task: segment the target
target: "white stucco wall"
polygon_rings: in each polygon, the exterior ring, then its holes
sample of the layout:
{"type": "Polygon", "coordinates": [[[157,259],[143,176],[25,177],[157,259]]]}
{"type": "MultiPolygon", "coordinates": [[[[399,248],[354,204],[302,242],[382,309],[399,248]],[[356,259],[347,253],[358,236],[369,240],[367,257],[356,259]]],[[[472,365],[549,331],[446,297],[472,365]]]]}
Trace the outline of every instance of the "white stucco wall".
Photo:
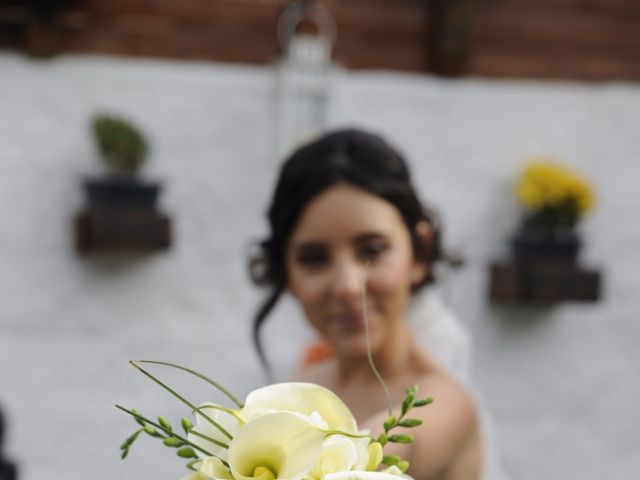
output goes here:
{"type": "MultiPolygon", "coordinates": [[[[20,480],[55,478],[180,478],[182,463],[160,454],[163,447],[142,439],[126,462],[118,461],[118,446],[134,424],[113,408],[114,403],[140,407],[151,415],[181,412],[174,401],[126,365],[129,358],[153,357],[198,367],[242,395],[263,381],[249,342],[249,321],[260,296],[246,278],[245,255],[249,241],[264,233],[263,215],[275,175],[273,151],[272,71],[262,68],[197,63],[70,57],[36,63],[6,52],[0,56],[0,400],[9,416],[8,455],[20,463],[20,480]],[[152,160],[144,174],[166,183],[161,205],[172,215],[176,243],[169,253],[130,260],[80,258],[73,252],[70,219],[82,203],[81,178],[99,169],[88,128],[90,115],[104,109],[132,117],[146,130],[153,144],[152,160]]],[[[640,468],[640,414],[637,407],[640,324],[636,319],[640,229],[635,214],[640,198],[640,89],[639,85],[436,80],[425,76],[383,73],[341,75],[335,83],[333,125],[360,125],[380,131],[405,152],[412,164],[419,188],[444,216],[448,243],[464,252],[469,262],[463,270],[445,278],[444,298],[472,330],[476,345],[476,380],[485,404],[491,409],[506,470],[518,479],[574,478],[584,480],[635,479],[640,468]],[[517,215],[510,186],[526,156],[549,153],[573,165],[593,179],[600,195],[598,208],[584,224],[583,263],[604,269],[604,299],[596,304],[561,304],[552,308],[497,307],[487,304],[487,264],[506,252],[505,239],[515,226],[517,215]]],[[[268,327],[269,350],[283,379],[291,369],[303,341],[309,334],[292,304],[284,302],[268,327]]],[[[163,370],[163,377],[202,400],[209,397],[198,385],[163,370]]]]}

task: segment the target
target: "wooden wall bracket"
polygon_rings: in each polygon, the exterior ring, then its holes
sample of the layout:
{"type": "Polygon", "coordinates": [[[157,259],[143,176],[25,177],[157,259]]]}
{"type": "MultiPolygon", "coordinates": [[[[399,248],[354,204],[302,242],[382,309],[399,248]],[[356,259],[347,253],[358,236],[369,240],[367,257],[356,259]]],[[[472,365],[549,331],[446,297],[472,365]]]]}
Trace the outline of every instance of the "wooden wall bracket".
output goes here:
{"type": "Polygon", "coordinates": [[[572,262],[557,260],[539,260],[523,262],[513,261],[492,262],[490,269],[490,287],[489,298],[493,302],[538,303],[552,303],[571,300],[580,301],[596,301],[600,299],[602,278],[601,273],[597,270],[581,268],[572,262]]]}
{"type": "Polygon", "coordinates": [[[123,208],[114,208],[112,209],[87,209],[80,212],[75,218],[74,225],[76,250],[81,253],[147,253],[169,249],[171,235],[170,220],[166,215],[153,211],[123,208]]]}

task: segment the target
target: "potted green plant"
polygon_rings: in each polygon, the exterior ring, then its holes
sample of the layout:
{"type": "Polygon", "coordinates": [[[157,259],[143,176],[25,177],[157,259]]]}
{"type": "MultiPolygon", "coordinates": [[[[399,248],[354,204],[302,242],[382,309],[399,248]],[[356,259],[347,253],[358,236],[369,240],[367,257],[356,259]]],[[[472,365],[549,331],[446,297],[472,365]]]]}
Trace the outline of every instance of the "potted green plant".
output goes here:
{"type": "Polygon", "coordinates": [[[132,123],[118,116],[100,114],[95,116],[92,122],[92,131],[99,153],[108,172],[106,176],[88,179],[85,185],[90,208],[105,208],[122,207],[148,209],[154,209],[159,191],[159,184],[138,179],[138,173],[145,163],[149,150],[147,141],[143,133],[132,123]]]}
{"type": "Polygon", "coordinates": [[[100,114],[94,117],[92,124],[92,131],[96,144],[106,170],[106,174],[86,179],[84,185],[88,205],[77,214],[74,224],[76,249],[82,253],[143,253],[166,249],[170,246],[171,232],[170,218],[155,208],[160,191],[160,183],[140,180],[139,170],[144,166],[149,150],[148,143],[144,135],[134,124],[117,116],[100,114]]]}
{"type": "Polygon", "coordinates": [[[516,189],[516,195],[523,210],[522,221],[520,227],[512,239],[512,246],[516,259],[559,259],[574,261],[577,256],[581,243],[577,230],[580,219],[592,209],[594,202],[594,194],[591,185],[581,176],[567,167],[552,160],[542,159],[535,159],[528,164],[519,179],[516,189]]]}

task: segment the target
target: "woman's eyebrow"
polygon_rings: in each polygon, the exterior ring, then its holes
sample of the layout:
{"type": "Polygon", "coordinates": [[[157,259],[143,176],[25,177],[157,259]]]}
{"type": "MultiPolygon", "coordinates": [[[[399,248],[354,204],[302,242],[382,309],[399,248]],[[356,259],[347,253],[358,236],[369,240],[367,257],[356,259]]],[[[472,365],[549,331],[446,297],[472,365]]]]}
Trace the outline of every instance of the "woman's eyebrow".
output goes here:
{"type": "Polygon", "coordinates": [[[358,234],[354,239],[354,243],[363,243],[374,240],[386,240],[387,236],[384,232],[376,231],[368,232],[358,234]]]}
{"type": "Polygon", "coordinates": [[[300,240],[296,241],[291,241],[288,248],[297,250],[313,248],[323,248],[325,244],[318,240],[300,240]]]}

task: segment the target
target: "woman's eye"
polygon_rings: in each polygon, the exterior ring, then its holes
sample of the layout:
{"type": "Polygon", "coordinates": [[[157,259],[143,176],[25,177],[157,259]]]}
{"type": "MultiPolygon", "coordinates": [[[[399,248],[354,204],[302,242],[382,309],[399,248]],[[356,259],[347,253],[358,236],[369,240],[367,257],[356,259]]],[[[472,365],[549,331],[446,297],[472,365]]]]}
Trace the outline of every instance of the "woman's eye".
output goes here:
{"type": "Polygon", "coordinates": [[[374,243],[367,243],[358,247],[357,253],[359,258],[366,261],[372,261],[378,258],[388,249],[388,245],[380,242],[376,242],[374,243]]]}
{"type": "Polygon", "coordinates": [[[311,268],[317,268],[325,265],[328,259],[328,255],[324,250],[320,249],[306,249],[298,253],[296,257],[296,262],[300,265],[304,267],[311,268]]]}

